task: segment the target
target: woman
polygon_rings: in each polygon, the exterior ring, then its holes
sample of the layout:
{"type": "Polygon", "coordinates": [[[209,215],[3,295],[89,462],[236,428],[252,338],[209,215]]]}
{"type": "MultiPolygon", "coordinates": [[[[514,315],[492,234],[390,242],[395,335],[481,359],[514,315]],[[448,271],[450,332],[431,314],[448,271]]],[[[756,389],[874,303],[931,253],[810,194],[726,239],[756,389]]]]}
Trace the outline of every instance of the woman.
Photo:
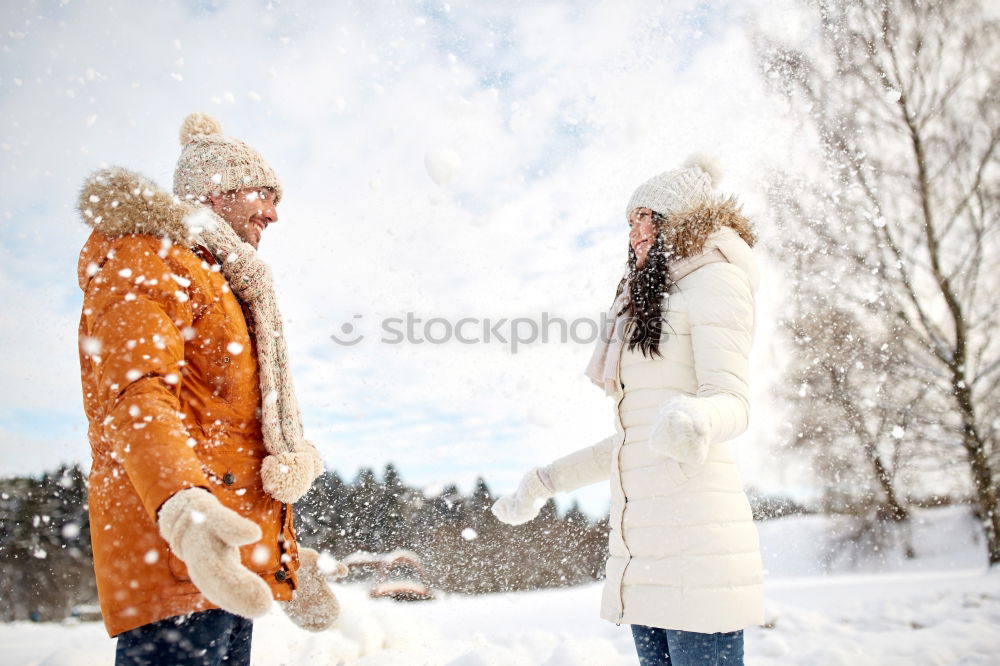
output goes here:
{"type": "Polygon", "coordinates": [[[755,327],[755,295],[759,277],[752,251],[755,238],[750,224],[732,198],[724,199],[713,193],[716,171],[705,158],[694,156],[681,168],[654,177],[635,190],[626,209],[629,226],[628,272],[619,285],[608,328],[587,369],[587,375],[615,401],[616,434],[527,474],[513,495],[500,499],[492,509],[501,522],[517,525],[536,517],[540,505],[552,495],[611,478],[609,554],[601,613],[604,620],[631,624],[640,664],[686,665],[743,664],[743,628],[763,623],[762,571],[756,529],[728,441],[745,431],[750,413],[747,395],[748,358],[755,327]]]}

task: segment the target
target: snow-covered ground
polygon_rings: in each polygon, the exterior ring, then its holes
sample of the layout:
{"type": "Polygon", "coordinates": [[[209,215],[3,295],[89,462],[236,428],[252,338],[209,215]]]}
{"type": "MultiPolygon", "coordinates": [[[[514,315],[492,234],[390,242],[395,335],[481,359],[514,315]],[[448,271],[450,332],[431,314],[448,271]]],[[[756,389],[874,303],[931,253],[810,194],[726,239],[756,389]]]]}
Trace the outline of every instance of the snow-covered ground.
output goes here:
{"type": "MultiPolygon", "coordinates": [[[[941,509],[919,513],[913,531],[918,558],[906,561],[892,549],[863,562],[830,561],[824,542],[838,527],[827,518],[797,517],[761,523],[760,532],[767,571],[767,626],[747,630],[747,663],[760,666],[799,664],[812,666],[841,665],[994,665],[1000,661],[1000,570],[986,571],[982,541],[964,509],[941,509]]],[[[635,664],[629,630],[598,619],[600,584],[569,589],[472,597],[441,595],[437,601],[407,604],[369,600],[364,587],[336,586],[345,611],[339,629],[317,635],[300,631],[276,610],[255,624],[253,663],[257,666],[354,664],[368,666],[424,665],[479,666],[530,664],[565,666],[635,664]]],[[[112,663],[114,645],[98,622],[72,625],[15,623],[0,626],[0,663],[24,666],[87,666],[112,663]]]]}

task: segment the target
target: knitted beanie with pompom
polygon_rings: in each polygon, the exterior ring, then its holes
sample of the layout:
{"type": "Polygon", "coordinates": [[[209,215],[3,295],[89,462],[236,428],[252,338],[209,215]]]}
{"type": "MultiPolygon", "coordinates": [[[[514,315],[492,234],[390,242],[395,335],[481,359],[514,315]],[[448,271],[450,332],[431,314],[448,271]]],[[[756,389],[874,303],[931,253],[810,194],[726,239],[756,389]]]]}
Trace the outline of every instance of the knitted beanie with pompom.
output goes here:
{"type": "Polygon", "coordinates": [[[179,136],[182,149],[174,174],[174,193],[182,199],[190,201],[202,201],[212,192],[226,192],[251,187],[266,187],[275,190],[275,202],[281,199],[282,190],[276,175],[260,154],[241,140],[223,135],[221,124],[212,116],[202,113],[193,113],[183,120],[179,136]]]}
{"type": "Polygon", "coordinates": [[[706,154],[693,154],[686,159],[682,167],[656,175],[639,186],[632,195],[626,208],[626,218],[637,208],[648,208],[665,216],[685,211],[712,200],[714,187],[721,178],[722,172],[713,158],[706,154]]]}

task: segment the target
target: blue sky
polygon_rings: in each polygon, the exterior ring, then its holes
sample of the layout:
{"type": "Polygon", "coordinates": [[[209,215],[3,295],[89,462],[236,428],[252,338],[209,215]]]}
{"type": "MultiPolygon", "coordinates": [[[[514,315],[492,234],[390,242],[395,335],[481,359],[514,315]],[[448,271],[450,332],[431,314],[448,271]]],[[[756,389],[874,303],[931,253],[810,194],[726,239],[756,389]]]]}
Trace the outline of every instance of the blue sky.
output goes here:
{"type": "MultiPolygon", "coordinates": [[[[359,313],[366,326],[410,311],[428,317],[600,316],[624,266],[623,206],[635,185],[700,150],[715,153],[728,173],[722,189],[738,194],[767,234],[761,179],[769,166],[786,163],[796,149],[788,113],[762,92],[743,28],[744,2],[369,3],[240,2],[72,2],[4,2],[0,15],[8,28],[0,38],[0,293],[4,306],[0,336],[0,475],[26,473],[89,458],[78,377],[76,329],[81,297],[76,281],[76,256],[87,235],[73,207],[85,174],[108,163],[129,166],[170,187],[180,122],[191,111],[206,111],[264,154],[282,178],[286,196],[260,247],[275,273],[308,434],[320,447],[328,466],[351,478],[359,467],[395,463],[406,481],[431,486],[455,481],[467,489],[480,474],[497,490],[511,490],[524,470],[602,438],[613,428],[611,404],[581,376],[591,349],[578,344],[537,344],[514,355],[502,345],[383,345],[371,338],[351,348],[339,347],[328,336],[359,313]],[[451,181],[435,182],[424,160],[444,155],[455,163],[451,181]]],[[[787,485],[788,479],[765,464],[782,418],[767,404],[776,344],[765,322],[754,350],[759,410],[740,453],[748,481],[767,486],[787,485]]],[[[603,512],[608,490],[594,487],[575,496],[593,513],[603,512]]],[[[760,306],[766,312],[774,300],[766,277],[760,306]]]]}

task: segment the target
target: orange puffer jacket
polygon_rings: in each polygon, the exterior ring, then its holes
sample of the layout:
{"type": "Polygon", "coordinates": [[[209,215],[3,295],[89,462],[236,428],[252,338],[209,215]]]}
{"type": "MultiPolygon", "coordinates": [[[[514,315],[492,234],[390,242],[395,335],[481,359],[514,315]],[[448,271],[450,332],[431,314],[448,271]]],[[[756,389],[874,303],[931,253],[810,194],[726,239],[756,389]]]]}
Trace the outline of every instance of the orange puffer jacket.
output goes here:
{"type": "Polygon", "coordinates": [[[157,620],[213,607],[190,581],[184,563],[171,553],[158,531],[156,516],[162,503],[182,488],[208,488],[223,504],[260,525],[262,540],[241,548],[243,563],[270,584],[275,600],[291,600],[299,564],[291,506],[275,501],[261,488],[260,465],[266,454],[259,422],[261,400],[255,344],[243,308],[230,289],[214,257],[204,248],[171,243],[160,229],[155,209],[140,194],[112,204],[113,219],[94,217],[86,203],[109,194],[89,180],[80,202],[85,221],[96,228],[81,251],[78,270],[84,300],[79,329],[82,385],[93,459],[89,489],[89,509],[97,584],[104,621],[111,636],[157,620]]]}

